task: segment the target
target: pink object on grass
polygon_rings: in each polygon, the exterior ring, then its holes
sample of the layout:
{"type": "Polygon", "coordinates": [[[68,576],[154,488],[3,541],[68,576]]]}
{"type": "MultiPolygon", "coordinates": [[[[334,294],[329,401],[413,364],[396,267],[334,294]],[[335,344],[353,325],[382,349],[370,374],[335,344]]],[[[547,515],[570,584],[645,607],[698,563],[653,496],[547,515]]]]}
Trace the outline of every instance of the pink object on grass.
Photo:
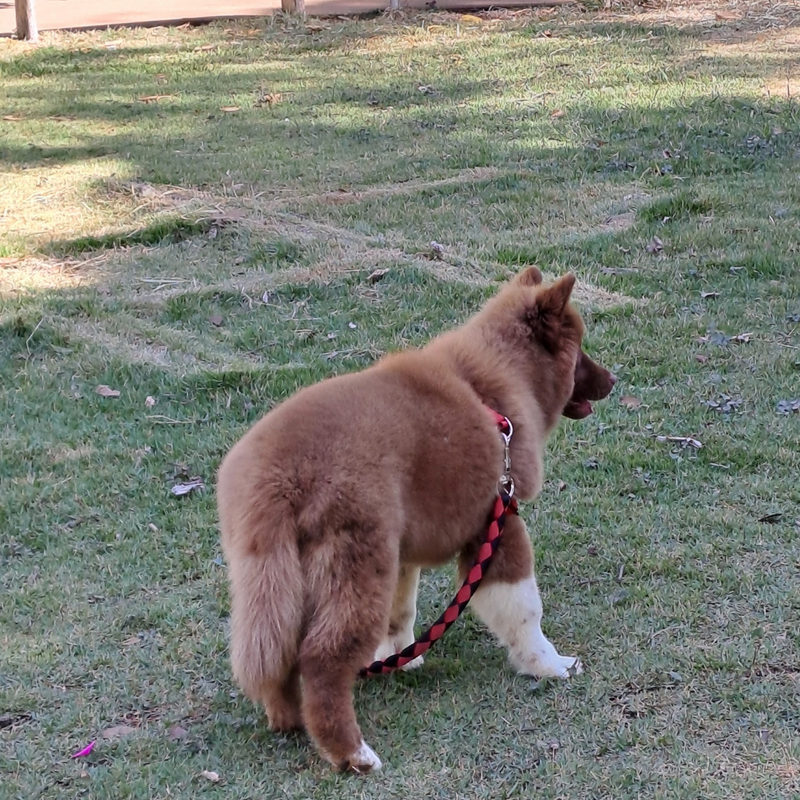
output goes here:
{"type": "Polygon", "coordinates": [[[72,759],[76,759],[84,757],[89,755],[92,751],[95,745],[95,741],[91,741],[88,745],[71,756],[72,759]]]}

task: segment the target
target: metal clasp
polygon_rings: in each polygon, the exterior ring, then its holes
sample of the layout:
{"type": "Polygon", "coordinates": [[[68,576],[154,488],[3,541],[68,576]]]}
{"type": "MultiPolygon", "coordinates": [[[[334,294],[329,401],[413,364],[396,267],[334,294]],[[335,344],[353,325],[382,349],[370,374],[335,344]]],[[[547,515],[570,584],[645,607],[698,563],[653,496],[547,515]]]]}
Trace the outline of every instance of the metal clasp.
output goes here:
{"type": "Polygon", "coordinates": [[[504,450],[503,456],[504,464],[504,471],[498,483],[499,489],[507,493],[509,497],[513,497],[515,486],[514,481],[510,474],[511,463],[510,454],[510,445],[513,434],[513,425],[507,417],[503,417],[503,428],[500,429],[500,434],[503,440],[504,450]]]}

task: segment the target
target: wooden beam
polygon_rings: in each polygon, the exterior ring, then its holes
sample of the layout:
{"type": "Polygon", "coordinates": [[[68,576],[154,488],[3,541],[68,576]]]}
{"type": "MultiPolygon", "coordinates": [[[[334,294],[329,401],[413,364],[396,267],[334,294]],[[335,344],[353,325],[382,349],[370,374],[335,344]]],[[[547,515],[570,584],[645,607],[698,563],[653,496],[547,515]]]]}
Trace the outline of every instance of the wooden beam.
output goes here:
{"type": "Polygon", "coordinates": [[[34,0],[15,0],[16,22],[16,38],[25,40],[34,41],[38,40],[38,30],[35,12],[34,0]]]}

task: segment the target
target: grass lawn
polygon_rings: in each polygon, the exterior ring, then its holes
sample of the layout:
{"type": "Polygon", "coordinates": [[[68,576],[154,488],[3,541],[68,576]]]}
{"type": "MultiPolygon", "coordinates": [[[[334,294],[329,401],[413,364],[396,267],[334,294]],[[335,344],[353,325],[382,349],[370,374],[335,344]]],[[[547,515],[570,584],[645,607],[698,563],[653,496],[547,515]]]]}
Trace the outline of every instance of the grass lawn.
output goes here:
{"type": "MultiPolygon", "coordinates": [[[[500,12],[469,17],[440,13],[368,20],[250,21],[195,28],[47,34],[40,47],[0,40],[0,798],[570,798],[796,798],[800,793],[800,17],[791,3],[740,2],[688,4],[636,13],[500,12]],[[467,615],[429,655],[423,671],[360,684],[356,704],[366,738],[385,762],[385,771],[365,780],[334,774],[301,736],[274,735],[232,682],[226,653],[227,589],[217,530],[213,480],[227,448],[266,410],[304,384],[367,365],[385,351],[419,344],[470,315],[513,270],[534,262],[551,277],[574,270],[590,354],[621,376],[615,394],[582,423],[564,421],[549,446],[548,479],[539,501],[522,509],[535,541],[548,633],[562,652],[580,654],[587,672],[566,684],[517,678],[485,630],[467,615]],[[180,498],[170,489],[196,475],[209,486],[180,498]],[[80,760],[69,757],[95,739],[95,750],[80,760]]],[[[431,621],[450,598],[453,576],[446,570],[424,576],[419,621],[431,621]]]]}

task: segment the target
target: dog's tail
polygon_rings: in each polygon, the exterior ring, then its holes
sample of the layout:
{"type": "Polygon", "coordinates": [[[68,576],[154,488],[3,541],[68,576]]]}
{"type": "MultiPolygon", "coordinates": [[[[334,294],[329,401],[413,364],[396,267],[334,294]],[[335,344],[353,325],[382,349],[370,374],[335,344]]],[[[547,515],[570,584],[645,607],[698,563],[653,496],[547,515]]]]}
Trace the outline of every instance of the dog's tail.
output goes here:
{"type": "Polygon", "coordinates": [[[258,524],[271,527],[269,531],[247,531],[246,537],[250,546],[228,556],[232,598],[230,656],[234,677],[247,696],[256,702],[261,701],[268,686],[282,681],[295,665],[301,632],[304,602],[303,576],[292,514],[277,511],[269,520],[262,518],[258,524]]]}

